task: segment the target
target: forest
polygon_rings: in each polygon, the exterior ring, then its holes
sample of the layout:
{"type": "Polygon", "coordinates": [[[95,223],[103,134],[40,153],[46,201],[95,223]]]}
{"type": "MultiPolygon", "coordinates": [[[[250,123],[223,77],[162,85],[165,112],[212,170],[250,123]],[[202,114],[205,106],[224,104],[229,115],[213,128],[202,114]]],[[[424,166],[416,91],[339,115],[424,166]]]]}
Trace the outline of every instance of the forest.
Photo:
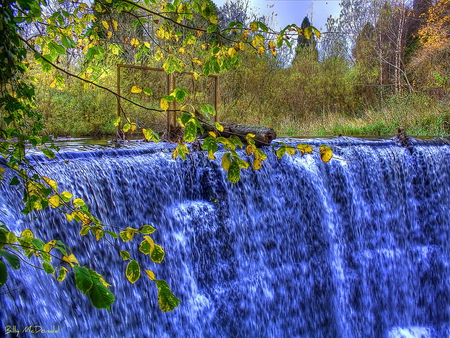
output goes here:
{"type": "MultiPolygon", "coordinates": [[[[219,120],[274,128],[279,135],[295,136],[316,135],[393,135],[400,126],[413,136],[446,136],[450,130],[449,93],[448,36],[450,4],[447,0],[416,0],[373,0],[367,1],[345,0],[341,3],[341,12],[338,18],[330,17],[323,32],[312,33],[310,38],[292,36],[281,48],[255,53],[253,47],[239,49],[240,41],[245,43],[247,33],[234,33],[239,39],[222,39],[221,45],[233,54],[239,51],[239,60],[226,66],[227,71],[219,74],[218,113],[219,120]]],[[[167,69],[166,59],[162,57],[162,50],[171,52],[175,60],[181,60],[183,72],[193,72],[197,78],[205,68],[208,53],[214,33],[201,33],[187,41],[170,32],[170,21],[164,29],[157,20],[145,21],[137,8],[124,14],[106,10],[92,13],[92,28],[98,38],[95,48],[89,48],[89,37],[74,40],[69,53],[57,57],[56,62],[62,68],[115,91],[117,86],[117,64],[167,69]]],[[[116,97],[101,88],[90,85],[54,68],[43,73],[39,60],[32,59],[31,75],[36,85],[36,103],[46,121],[46,132],[58,136],[102,136],[115,134],[116,97]]],[[[160,133],[165,132],[166,116],[160,112],[145,108],[149,106],[159,108],[159,100],[166,90],[165,74],[142,69],[122,68],[120,89],[122,95],[131,100],[141,102],[143,108],[124,101],[121,108],[138,128],[151,128],[160,133]]],[[[218,25],[223,31],[232,23],[239,22],[248,28],[252,22],[260,22],[267,27],[273,26],[276,19],[275,13],[260,15],[256,9],[251,8],[248,0],[229,1],[220,7],[214,6],[218,25]]],[[[189,95],[185,104],[197,104],[203,100],[214,103],[215,82],[203,76],[195,80],[178,73],[177,87],[186,89],[189,95]]],[[[49,12],[49,20],[64,20],[54,13],[70,12],[74,2],[49,3],[49,9],[64,11],[49,12]]],[[[306,17],[299,19],[301,30],[315,24],[306,17]]],[[[271,31],[261,32],[267,41],[276,41],[276,35],[271,31]]],[[[35,33],[34,28],[27,27],[22,34],[31,40],[35,33]]],[[[206,28],[211,22],[197,17],[195,25],[206,28]]],[[[211,75],[218,71],[211,66],[211,75]]]]}

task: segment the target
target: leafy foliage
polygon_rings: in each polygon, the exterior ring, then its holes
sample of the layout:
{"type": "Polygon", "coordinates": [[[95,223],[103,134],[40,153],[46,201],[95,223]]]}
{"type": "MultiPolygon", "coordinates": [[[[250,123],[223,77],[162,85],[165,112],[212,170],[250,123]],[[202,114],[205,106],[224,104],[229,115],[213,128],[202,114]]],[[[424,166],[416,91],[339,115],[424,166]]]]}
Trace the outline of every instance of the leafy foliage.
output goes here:
{"type": "MultiPolygon", "coordinates": [[[[239,65],[239,55],[245,50],[252,50],[260,57],[275,57],[277,48],[289,43],[290,35],[320,35],[314,27],[303,30],[295,25],[288,26],[278,34],[270,31],[263,22],[253,21],[247,29],[241,22],[232,22],[225,28],[221,28],[214,4],[204,0],[163,2],[152,0],[142,2],[126,0],[110,1],[97,0],[91,4],[61,0],[57,9],[44,8],[44,3],[34,0],[4,3],[0,8],[0,27],[3,37],[0,47],[0,110],[2,114],[0,129],[0,151],[5,161],[1,164],[0,177],[3,184],[23,188],[24,214],[30,214],[45,208],[52,208],[64,213],[67,223],[77,223],[81,241],[84,236],[93,236],[97,242],[107,242],[115,247],[120,258],[126,263],[125,277],[132,285],[139,281],[142,269],[158,291],[158,305],[163,312],[175,310],[180,301],[171,291],[167,282],[156,277],[153,271],[143,269],[139,257],[134,257],[120,246],[139,238],[139,253],[150,257],[153,263],[161,263],[166,255],[163,247],[154,242],[151,236],[156,230],[154,226],[128,227],[119,231],[101,222],[100,218],[92,214],[86,202],[68,191],[61,191],[56,181],[41,175],[26,156],[26,143],[37,149],[50,159],[57,158],[58,148],[45,133],[42,115],[35,110],[35,89],[31,83],[40,79],[55,93],[65,88],[67,82],[78,80],[85,93],[91,93],[94,88],[148,111],[159,112],[174,111],[172,104],[184,104],[178,123],[185,131],[172,155],[186,160],[189,149],[187,144],[196,140],[198,134],[204,133],[202,115],[213,116],[217,113],[211,105],[204,103],[197,108],[187,103],[195,94],[180,86],[159,97],[157,106],[147,107],[147,100],[155,95],[155,90],[129,80],[129,94],[136,98],[134,101],[101,84],[102,78],[110,79],[106,65],[111,60],[128,60],[131,54],[133,61],[156,60],[167,74],[189,72],[194,80],[231,69],[239,65]],[[71,68],[71,57],[84,66],[80,69],[71,68]],[[28,74],[34,68],[38,68],[42,73],[28,74]],[[5,171],[12,179],[5,183],[5,171]],[[120,36],[126,30],[128,36],[120,36]]],[[[45,272],[61,283],[67,278],[74,278],[76,286],[96,308],[110,310],[116,298],[101,274],[80,264],[74,252],[58,239],[42,239],[30,229],[25,229],[19,234],[10,230],[6,224],[0,224],[0,287],[7,283],[8,271],[6,263],[14,269],[20,269],[20,259],[37,259],[45,272]]],[[[214,123],[215,132],[210,132],[202,146],[213,160],[220,146],[227,151],[222,157],[222,165],[232,183],[240,180],[241,169],[250,169],[250,161],[239,157],[238,149],[244,149],[243,141],[237,136],[225,137],[219,135],[224,129],[219,123],[214,123]]],[[[120,117],[110,120],[110,127],[118,127],[125,133],[140,130],[147,141],[159,141],[159,136],[150,128],[144,128],[121,112],[120,117]]],[[[253,135],[247,135],[245,149],[248,156],[253,158],[252,168],[258,170],[267,156],[255,143],[253,135]]],[[[276,152],[278,157],[295,153],[296,149],[283,143],[276,152]]],[[[88,114],[87,122],[95,114],[94,110],[88,114]]]]}

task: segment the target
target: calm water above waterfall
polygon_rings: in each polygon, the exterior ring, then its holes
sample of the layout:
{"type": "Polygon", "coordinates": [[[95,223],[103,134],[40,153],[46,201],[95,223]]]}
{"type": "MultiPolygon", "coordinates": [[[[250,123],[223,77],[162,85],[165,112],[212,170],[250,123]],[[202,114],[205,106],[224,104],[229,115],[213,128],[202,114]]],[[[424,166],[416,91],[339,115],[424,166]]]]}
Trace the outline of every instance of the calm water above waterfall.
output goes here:
{"type": "MultiPolygon", "coordinates": [[[[174,312],[163,313],[158,309],[154,284],[142,277],[134,286],[126,281],[124,274],[126,264],[108,244],[98,244],[92,236],[83,241],[70,239],[80,229],[52,211],[38,213],[36,221],[21,215],[20,192],[0,185],[0,218],[19,231],[29,227],[44,239],[60,239],[72,247],[80,262],[99,271],[112,286],[117,300],[112,307],[112,314],[94,309],[85,296],[73,286],[73,275],[60,284],[47,275],[25,265],[8,282],[10,293],[3,287],[0,294],[0,333],[10,324],[19,330],[36,324],[47,330],[58,329],[60,333],[33,335],[29,337],[254,337],[450,337],[450,146],[442,141],[414,141],[409,149],[400,147],[392,140],[366,140],[342,138],[327,141],[307,140],[316,144],[327,143],[343,159],[322,163],[317,154],[310,156],[288,156],[279,161],[271,154],[260,171],[242,171],[242,181],[234,185],[228,182],[219,161],[210,161],[204,153],[194,153],[188,161],[172,160],[169,145],[163,152],[160,145],[145,145],[131,149],[95,149],[91,151],[69,151],[62,153],[68,161],[38,159],[42,172],[56,180],[61,188],[85,199],[104,223],[119,227],[153,224],[158,230],[154,237],[166,250],[166,260],[157,267],[149,261],[146,267],[168,282],[182,303],[174,312]]],[[[129,248],[136,250],[138,241],[129,248]]]]}

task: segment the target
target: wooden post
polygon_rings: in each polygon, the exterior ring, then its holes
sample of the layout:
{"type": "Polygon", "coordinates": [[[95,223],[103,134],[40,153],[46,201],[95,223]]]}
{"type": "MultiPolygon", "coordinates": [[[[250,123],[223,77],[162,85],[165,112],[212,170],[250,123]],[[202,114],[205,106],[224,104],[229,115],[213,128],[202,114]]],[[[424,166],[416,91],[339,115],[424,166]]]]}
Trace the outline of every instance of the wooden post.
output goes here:
{"type": "MultiPolygon", "coordinates": [[[[176,111],[177,107],[177,103],[175,99],[174,101],[171,102],[172,116],[172,126],[175,127],[176,125],[176,115],[177,115],[176,111]]],[[[171,77],[172,75],[172,87],[171,92],[176,89],[177,84],[176,77],[175,77],[172,72],[171,77]]]]}
{"type": "MultiPolygon", "coordinates": [[[[169,109],[167,112],[167,124],[166,128],[168,137],[170,137],[171,127],[171,120],[170,107],[169,105],[169,109]]],[[[171,85],[171,74],[167,74],[166,77],[167,91],[167,95],[170,95],[171,85]]]]}
{"type": "Polygon", "coordinates": [[[215,76],[215,89],[214,102],[214,106],[216,114],[215,113],[214,120],[216,122],[218,122],[218,97],[219,93],[218,84],[218,76],[215,76]]]}
{"type": "MultiPolygon", "coordinates": [[[[121,66],[119,63],[117,66],[117,95],[118,93],[117,100],[117,116],[120,117],[121,113],[121,104],[120,100],[121,92],[121,85],[120,70],[121,66]]],[[[120,135],[120,121],[117,127],[117,136],[120,135]]]]}

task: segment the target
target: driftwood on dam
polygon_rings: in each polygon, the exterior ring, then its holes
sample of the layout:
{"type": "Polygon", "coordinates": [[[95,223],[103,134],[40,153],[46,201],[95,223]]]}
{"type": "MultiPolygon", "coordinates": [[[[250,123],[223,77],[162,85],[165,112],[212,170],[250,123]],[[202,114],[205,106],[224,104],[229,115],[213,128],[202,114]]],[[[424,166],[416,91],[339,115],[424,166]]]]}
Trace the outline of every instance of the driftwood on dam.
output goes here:
{"type": "Polygon", "coordinates": [[[244,142],[247,134],[254,134],[255,136],[254,140],[257,145],[268,145],[276,138],[276,134],[274,130],[270,128],[257,126],[251,126],[233,123],[234,122],[220,122],[224,129],[224,132],[218,132],[212,125],[204,123],[203,126],[206,132],[213,131],[220,134],[220,136],[228,137],[234,135],[240,137],[244,142]]]}

